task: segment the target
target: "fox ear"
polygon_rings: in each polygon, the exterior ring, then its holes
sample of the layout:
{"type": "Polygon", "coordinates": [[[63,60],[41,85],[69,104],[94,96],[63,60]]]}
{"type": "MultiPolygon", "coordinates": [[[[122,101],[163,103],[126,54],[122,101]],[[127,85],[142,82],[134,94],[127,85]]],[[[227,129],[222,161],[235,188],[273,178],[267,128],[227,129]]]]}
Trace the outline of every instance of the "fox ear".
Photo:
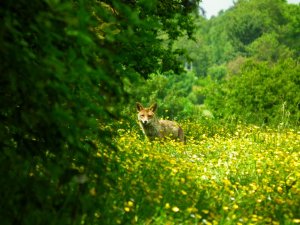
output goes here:
{"type": "Polygon", "coordinates": [[[151,105],[149,109],[153,112],[155,112],[157,108],[157,103],[155,103],[151,105]]]}
{"type": "Polygon", "coordinates": [[[137,102],[136,101],[136,106],[138,111],[140,111],[144,109],[144,108],[141,103],[137,102]]]}

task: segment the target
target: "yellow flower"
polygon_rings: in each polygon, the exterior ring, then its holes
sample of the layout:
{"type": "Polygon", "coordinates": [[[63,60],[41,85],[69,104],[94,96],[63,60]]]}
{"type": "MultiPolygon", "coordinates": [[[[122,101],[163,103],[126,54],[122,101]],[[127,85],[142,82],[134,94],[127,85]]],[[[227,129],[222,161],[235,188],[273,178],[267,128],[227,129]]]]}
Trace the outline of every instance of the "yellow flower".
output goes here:
{"type": "Polygon", "coordinates": [[[94,215],[97,219],[98,218],[100,217],[100,213],[99,212],[95,212],[94,215]]]}
{"type": "Polygon", "coordinates": [[[282,187],[278,186],[280,187],[277,187],[277,191],[280,193],[284,192],[283,191],[282,187]]]}
{"type": "Polygon", "coordinates": [[[257,199],[256,201],[257,203],[261,203],[262,201],[262,199],[257,199]]]}
{"type": "Polygon", "coordinates": [[[96,190],[93,186],[93,188],[91,188],[89,192],[91,194],[89,195],[95,196],[96,194],[96,190]]]}
{"type": "Polygon", "coordinates": [[[226,211],[230,210],[229,209],[229,207],[225,206],[223,206],[223,210],[226,211]]]}
{"type": "Polygon", "coordinates": [[[293,219],[293,223],[300,224],[300,219],[293,219]]]}
{"type": "Polygon", "coordinates": [[[127,203],[129,207],[133,207],[134,203],[132,201],[128,201],[128,203],[127,203]]]}
{"type": "Polygon", "coordinates": [[[205,214],[208,214],[210,212],[207,210],[203,210],[201,211],[205,214]]]}
{"type": "Polygon", "coordinates": [[[190,213],[194,213],[198,211],[198,209],[194,207],[191,207],[187,208],[187,211],[190,213]]]}
{"type": "Polygon", "coordinates": [[[187,195],[187,192],[183,190],[181,191],[182,195],[187,195]]]}
{"type": "Polygon", "coordinates": [[[180,210],[178,207],[174,206],[173,208],[172,206],[172,211],[175,212],[179,212],[180,210]]]}
{"type": "Polygon", "coordinates": [[[168,203],[166,203],[165,206],[166,209],[169,209],[170,208],[170,204],[168,203]]]}

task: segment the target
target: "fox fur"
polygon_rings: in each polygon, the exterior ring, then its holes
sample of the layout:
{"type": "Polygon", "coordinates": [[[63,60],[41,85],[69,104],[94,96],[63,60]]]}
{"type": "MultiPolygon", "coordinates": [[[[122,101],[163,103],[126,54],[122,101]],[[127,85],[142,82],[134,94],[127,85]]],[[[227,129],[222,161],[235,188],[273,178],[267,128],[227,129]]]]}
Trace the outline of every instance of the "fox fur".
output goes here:
{"type": "Polygon", "coordinates": [[[182,129],[176,122],[168,120],[159,120],[156,116],[157,104],[155,103],[148,108],[143,107],[141,103],[137,102],[136,105],[138,113],[138,118],[139,124],[143,132],[147,138],[151,141],[157,139],[155,138],[163,139],[168,137],[172,139],[178,140],[182,142],[185,142],[184,135],[184,133],[182,129]]]}

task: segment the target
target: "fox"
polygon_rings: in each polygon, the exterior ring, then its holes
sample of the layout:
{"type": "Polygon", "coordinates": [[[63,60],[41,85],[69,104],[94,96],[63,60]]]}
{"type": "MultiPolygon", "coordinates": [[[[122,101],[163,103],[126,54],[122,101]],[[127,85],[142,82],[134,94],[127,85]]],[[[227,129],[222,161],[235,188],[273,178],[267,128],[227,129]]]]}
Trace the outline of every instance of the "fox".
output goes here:
{"type": "Polygon", "coordinates": [[[185,143],[184,133],[182,128],[179,126],[177,122],[168,120],[159,120],[156,115],[157,105],[157,103],[152,104],[150,107],[146,108],[140,103],[136,101],[136,105],[138,113],[138,121],[141,128],[145,136],[151,141],[155,140],[156,138],[161,139],[165,139],[168,137],[174,140],[178,140],[181,142],[185,143]]]}

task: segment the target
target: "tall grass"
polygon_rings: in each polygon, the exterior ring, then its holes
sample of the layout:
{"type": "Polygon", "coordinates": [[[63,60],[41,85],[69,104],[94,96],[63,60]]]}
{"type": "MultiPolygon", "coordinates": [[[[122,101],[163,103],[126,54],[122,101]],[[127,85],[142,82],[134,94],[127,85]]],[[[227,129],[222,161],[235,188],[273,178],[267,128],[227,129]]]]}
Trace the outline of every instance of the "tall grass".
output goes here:
{"type": "Polygon", "coordinates": [[[119,135],[115,140],[118,150],[114,151],[99,149],[98,158],[107,161],[107,171],[111,180],[105,184],[111,189],[107,197],[107,212],[97,212],[94,216],[109,224],[235,224],[296,224],[300,222],[300,132],[296,130],[276,130],[254,126],[248,126],[238,125],[234,130],[215,125],[205,126],[186,121],[183,126],[187,132],[188,140],[186,145],[172,141],[162,141],[149,142],[145,140],[137,127],[118,130],[119,135]]]}

